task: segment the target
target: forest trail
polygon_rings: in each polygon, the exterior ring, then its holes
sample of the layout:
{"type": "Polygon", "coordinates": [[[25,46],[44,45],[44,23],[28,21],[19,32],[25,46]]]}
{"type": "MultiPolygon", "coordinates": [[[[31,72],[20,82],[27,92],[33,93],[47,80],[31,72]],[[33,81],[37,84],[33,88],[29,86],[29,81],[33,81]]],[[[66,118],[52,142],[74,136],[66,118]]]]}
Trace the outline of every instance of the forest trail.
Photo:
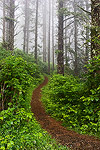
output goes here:
{"type": "Polygon", "coordinates": [[[32,113],[33,112],[37,120],[41,125],[41,127],[45,129],[47,132],[51,134],[52,138],[54,138],[60,143],[63,145],[64,145],[71,148],[73,150],[100,150],[100,140],[95,138],[96,137],[84,135],[81,135],[73,131],[68,130],[61,125],[61,122],[59,122],[55,120],[48,115],[46,113],[41,101],[40,102],[41,94],[41,88],[47,84],[48,83],[48,79],[46,76],[44,82],[37,87],[33,92],[31,104],[32,113]]]}

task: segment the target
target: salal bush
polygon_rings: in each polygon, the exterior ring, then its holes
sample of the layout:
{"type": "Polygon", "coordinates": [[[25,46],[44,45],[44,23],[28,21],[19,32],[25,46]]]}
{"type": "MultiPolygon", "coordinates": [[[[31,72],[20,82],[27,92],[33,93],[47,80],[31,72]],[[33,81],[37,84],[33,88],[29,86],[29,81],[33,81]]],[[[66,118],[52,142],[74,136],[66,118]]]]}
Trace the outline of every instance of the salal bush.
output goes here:
{"type": "Polygon", "coordinates": [[[55,140],[51,139],[51,135],[50,137],[47,132],[43,130],[37,122],[35,118],[34,118],[32,113],[26,111],[25,108],[17,108],[17,110],[14,106],[13,108],[9,108],[6,110],[5,110],[0,113],[0,149],[3,150],[40,150],[47,150],[45,149],[52,150],[67,150],[67,148],[58,144],[58,146],[55,140]]]}
{"type": "Polygon", "coordinates": [[[8,103],[12,103],[14,106],[14,104],[20,107],[24,107],[25,105],[25,97],[28,87],[30,87],[34,81],[35,82],[38,81],[39,77],[40,79],[40,73],[38,69],[36,64],[33,64],[29,63],[21,58],[22,57],[10,56],[4,59],[0,62],[0,101],[2,109],[7,109],[8,107],[8,103]]]}
{"type": "MultiPolygon", "coordinates": [[[[31,54],[27,54],[22,51],[17,49],[17,50],[14,51],[14,55],[17,57],[21,57],[22,58],[30,64],[31,62],[31,64],[35,64],[36,61],[35,60],[33,55],[31,54]]],[[[48,74],[48,64],[44,62],[42,62],[41,58],[38,57],[37,60],[38,58],[38,66],[37,64],[38,68],[38,71],[39,69],[42,74],[44,73],[48,74]]]]}
{"type": "Polygon", "coordinates": [[[11,51],[4,49],[0,43],[0,61],[5,58],[11,55],[11,51]]]}
{"type": "Polygon", "coordinates": [[[100,103],[100,86],[96,87],[97,88],[91,89],[92,88],[88,87],[87,82],[84,83],[79,79],[72,76],[66,76],[58,75],[54,75],[50,80],[48,84],[44,89],[43,87],[43,93],[42,100],[46,108],[46,111],[50,114],[57,119],[62,120],[64,125],[78,131],[82,133],[86,133],[100,135],[100,103]]]}
{"type": "Polygon", "coordinates": [[[1,108],[0,115],[0,150],[39,150],[47,149],[52,150],[66,150],[67,148],[63,146],[59,145],[57,145],[55,140],[51,139],[51,138],[47,133],[47,132],[42,129],[31,112],[30,105],[31,98],[33,89],[44,79],[41,75],[40,70],[37,64],[34,63],[32,59],[28,61],[29,56],[27,56],[20,52],[13,56],[6,57],[0,61],[0,110],[1,108]]]}

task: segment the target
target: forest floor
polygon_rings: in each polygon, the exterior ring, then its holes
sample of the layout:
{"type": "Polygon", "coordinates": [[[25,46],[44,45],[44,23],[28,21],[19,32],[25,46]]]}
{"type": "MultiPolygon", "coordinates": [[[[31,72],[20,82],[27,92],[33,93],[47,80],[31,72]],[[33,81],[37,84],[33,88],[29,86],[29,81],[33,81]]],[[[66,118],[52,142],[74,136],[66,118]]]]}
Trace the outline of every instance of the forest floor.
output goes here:
{"type": "Polygon", "coordinates": [[[33,92],[31,104],[32,111],[34,114],[38,122],[40,123],[41,127],[45,129],[52,137],[52,138],[56,139],[57,142],[61,143],[61,144],[71,148],[73,150],[100,150],[100,140],[92,136],[85,135],[81,135],[77,133],[74,131],[67,130],[66,128],[61,125],[61,122],[55,120],[47,114],[46,113],[42,103],[40,100],[41,96],[41,88],[47,84],[48,83],[48,79],[46,76],[44,82],[37,87],[33,92]]]}

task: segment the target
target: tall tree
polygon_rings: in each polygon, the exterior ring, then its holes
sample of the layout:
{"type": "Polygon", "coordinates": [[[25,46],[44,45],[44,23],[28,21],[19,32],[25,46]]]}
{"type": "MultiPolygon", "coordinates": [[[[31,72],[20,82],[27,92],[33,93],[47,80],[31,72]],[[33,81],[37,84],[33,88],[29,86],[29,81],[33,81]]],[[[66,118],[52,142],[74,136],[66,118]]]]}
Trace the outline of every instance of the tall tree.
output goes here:
{"type": "Polygon", "coordinates": [[[35,28],[35,60],[37,64],[37,55],[38,45],[37,41],[38,39],[38,10],[39,0],[36,0],[36,15],[35,28]]]}
{"type": "Polygon", "coordinates": [[[91,49],[91,55],[92,59],[93,57],[98,55],[99,53],[100,55],[100,18],[99,20],[100,16],[100,0],[91,0],[91,11],[92,23],[91,36],[92,40],[91,49]]]}
{"type": "Polygon", "coordinates": [[[63,52],[64,54],[63,45],[63,25],[64,27],[63,18],[63,0],[59,0],[58,7],[58,49],[57,64],[57,71],[59,74],[63,74],[64,76],[64,55],[63,52]]]}
{"type": "Polygon", "coordinates": [[[76,0],[74,0],[74,41],[75,55],[75,60],[74,65],[75,69],[74,67],[74,72],[77,77],[78,73],[78,61],[77,58],[78,60],[77,56],[78,50],[78,45],[77,40],[78,42],[77,35],[78,32],[77,27],[77,23],[76,10],[77,10],[76,5],[76,0]]]}
{"type": "Polygon", "coordinates": [[[51,22],[51,1],[49,0],[49,21],[48,34],[48,72],[50,75],[50,42],[51,44],[50,36],[51,22]]]}
{"type": "Polygon", "coordinates": [[[28,10],[28,15],[27,28],[27,35],[26,48],[26,53],[29,53],[29,37],[30,33],[29,28],[30,23],[29,16],[29,12],[28,10]]]}
{"type": "Polygon", "coordinates": [[[44,0],[43,11],[43,62],[46,62],[46,15],[47,17],[46,12],[47,12],[46,9],[47,2],[48,1],[44,0]]]}
{"type": "Polygon", "coordinates": [[[10,0],[10,11],[9,15],[10,13],[9,26],[9,49],[13,51],[14,49],[14,26],[15,12],[15,0],[10,0]]]}
{"type": "Polygon", "coordinates": [[[25,11],[24,9],[25,13],[25,18],[24,31],[24,40],[23,47],[23,51],[27,53],[29,52],[29,30],[30,16],[29,18],[30,14],[30,12],[29,3],[30,5],[29,0],[25,0],[25,11]]]}
{"type": "MultiPolygon", "coordinates": [[[[91,20],[91,18],[89,17],[91,17],[89,13],[90,7],[90,2],[86,0],[85,0],[85,4],[86,12],[85,11],[86,17],[86,28],[84,29],[86,29],[85,33],[86,31],[86,35],[85,38],[86,36],[85,41],[86,41],[85,48],[85,56],[84,59],[85,57],[84,61],[84,65],[88,64],[89,58],[90,48],[89,43],[90,33],[89,20],[91,20]]],[[[85,67],[84,66],[84,71],[86,72],[89,70],[85,67]]]]}
{"type": "MultiPolygon", "coordinates": [[[[67,37],[67,28],[65,28],[65,35],[64,39],[65,37],[65,63],[67,67],[68,61],[67,63],[68,58],[67,60],[68,50],[67,37]]],[[[65,19],[65,27],[67,26],[66,16],[65,19]]]]}
{"type": "Polygon", "coordinates": [[[6,42],[6,46],[8,46],[5,48],[9,49],[8,45],[9,43],[9,33],[10,35],[9,30],[9,23],[10,13],[9,15],[10,7],[10,0],[5,0],[5,27],[6,25],[5,32],[6,37],[5,35],[6,42]]]}
{"type": "Polygon", "coordinates": [[[15,26],[14,28],[15,18],[15,0],[4,0],[3,3],[3,43],[6,43],[3,45],[7,48],[5,49],[8,49],[12,51],[14,50],[14,32],[15,26]]]}
{"type": "Polygon", "coordinates": [[[53,70],[54,72],[54,0],[52,0],[52,58],[53,70]]]}
{"type": "MultiPolygon", "coordinates": [[[[85,58],[85,62],[87,63],[89,59],[89,41],[88,43],[89,37],[89,31],[90,33],[89,28],[87,25],[86,30],[86,45],[85,58]]],[[[89,2],[86,0],[86,10],[88,13],[89,9],[89,2]]],[[[89,15],[87,13],[88,17],[89,19],[89,15]]]]}
{"type": "Polygon", "coordinates": [[[5,45],[5,33],[6,35],[5,30],[5,10],[6,12],[5,7],[5,0],[3,0],[3,45],[5,45]]]}

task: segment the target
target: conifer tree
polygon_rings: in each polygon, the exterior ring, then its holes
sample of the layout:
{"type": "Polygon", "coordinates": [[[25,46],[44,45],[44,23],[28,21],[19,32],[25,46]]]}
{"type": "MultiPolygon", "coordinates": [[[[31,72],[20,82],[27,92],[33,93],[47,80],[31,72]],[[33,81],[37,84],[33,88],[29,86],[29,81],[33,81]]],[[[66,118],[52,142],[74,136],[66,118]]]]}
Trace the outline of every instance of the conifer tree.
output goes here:
{"type": "Polygon", "coordinates": [[[63,18],[63,0],[59,0],[58,7],[58,49],[57,64],[57,70],[58,74],[63,74],[64,76],[64,55],[63,52],[64,54],[63,46],[64,42],[63,44],[63,25],[64,27],[63,18]]]}
{"type": "Polygon", "coordinates": [[[98,55],[99,53],[100,55],[100,18],[99,20],[100,16],[100,0],[91,0],[91,12],[92,22],[91,37],[92,38],[91,43],[92,41],[91,46],[91,56],[93,59],[93,57],[98,55]]]}
{"type": "Polygon", "coordinates": [[[7,50],[9,50],[13,51],[14,49],[14,33],[15,29],[14,25],[15,21],[15,0],[4,0],[3,3],[3,46],[6,47],[7,50]]]}

